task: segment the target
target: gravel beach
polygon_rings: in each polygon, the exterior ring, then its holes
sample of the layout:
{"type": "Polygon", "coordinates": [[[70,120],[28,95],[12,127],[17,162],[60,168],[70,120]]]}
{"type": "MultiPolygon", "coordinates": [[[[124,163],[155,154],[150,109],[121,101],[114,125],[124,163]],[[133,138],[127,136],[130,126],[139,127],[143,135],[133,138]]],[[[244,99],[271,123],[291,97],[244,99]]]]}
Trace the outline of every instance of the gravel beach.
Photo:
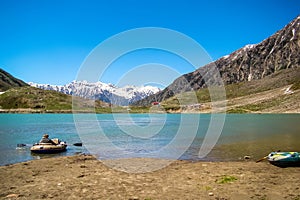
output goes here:
{"type": "Polygon", "coordinates": [[[0,167],[1,184],[0,185],[1,190],[0,195],[0,199],[129,199],[146,199],[150,200],[159,199],[269,199],[274,200],[285,199],[289,199],[293,200],[300,199],[300,168],[279,168],[266,162],[255,163],[255,161],[251,160],[236,162],[204,162],[174,161],[164,168],[154,171],[146,173],[129,173],[123,171],[128,167],[134,171],[134,166],[143,167],[135,163],[144,163],[144,167],[154,162],[158,165],[161,163],[165,164],[165,160],[151,159],[143,158],[131,159],[113,160],[101,162],[90,155],[76,155],[74,156],[42,159],[9,165],[0,167]],[[122,171],[113,168],[120,168],[122,171]]]}

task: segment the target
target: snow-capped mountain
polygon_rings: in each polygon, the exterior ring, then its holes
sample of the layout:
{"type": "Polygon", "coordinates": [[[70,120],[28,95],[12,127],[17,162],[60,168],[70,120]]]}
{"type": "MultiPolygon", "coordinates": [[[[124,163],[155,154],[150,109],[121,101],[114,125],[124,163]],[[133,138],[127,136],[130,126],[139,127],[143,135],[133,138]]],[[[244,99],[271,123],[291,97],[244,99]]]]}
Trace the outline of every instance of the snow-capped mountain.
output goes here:
{"type": "Polygon", "coordinates": [[[142,86],[138,87],[136,86],[132,86],[118,87],[112,84],[108,84],[100,82],[92,83],[85,81],[74,81],[70,83],[62,86],[58,85],[40,84],[30,82],[29,85],[45,90],[52,90],[66,94],[83,97],[89,99],[95,99],[110,103],[117,105],[127,105],[144,98],[148,96],[156,93],[160,91],[160,89],[156,87],[150,86],[142,86]]]}

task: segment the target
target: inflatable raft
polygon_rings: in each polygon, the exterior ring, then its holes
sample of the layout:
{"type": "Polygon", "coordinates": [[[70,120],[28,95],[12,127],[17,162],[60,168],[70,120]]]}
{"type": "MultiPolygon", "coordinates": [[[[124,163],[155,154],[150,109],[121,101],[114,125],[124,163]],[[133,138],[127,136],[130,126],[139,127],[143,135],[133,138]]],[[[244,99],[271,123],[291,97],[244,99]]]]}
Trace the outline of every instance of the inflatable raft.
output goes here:
{"type": "Polygon", "coordinates": [[[283,167],[300,167],[300,153],[298,152],[272,152],[267,156],[267,160],[272,164],[276,166],[283,167]]]}
{"type": "Polygon", "coordinates": [[[33,145],[30,149],[32,153],[47,154],[58,153],[66,151],[67,147],[67,146],[66,142],[62,142],[58,139],[53,139],[51,140],[55,143],[37,143],[33,145]]]}

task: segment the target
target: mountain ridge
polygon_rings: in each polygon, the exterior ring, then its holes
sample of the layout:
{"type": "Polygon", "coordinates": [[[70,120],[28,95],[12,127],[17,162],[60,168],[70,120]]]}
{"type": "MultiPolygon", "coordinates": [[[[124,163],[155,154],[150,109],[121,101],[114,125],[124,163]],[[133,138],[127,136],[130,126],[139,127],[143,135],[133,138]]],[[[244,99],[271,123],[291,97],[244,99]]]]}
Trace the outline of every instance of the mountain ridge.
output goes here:
{"type": "Polygon", "coordinates": [[[112,84],[108,84],[100,82],[92,83],[85,81],[72,81],[71,83],[63,85],[64,86],[46,84],[28,83],[31,86],[45,90],[51,90],[63,93],[65,94],[77,96],[89,99],[100,100],[112,104],[117,105],[126,106],[131,103],[135,102],[160,91],[160,89],[156,87],[150,86],[139,86],[141,87],[134,86],[130,86],[118,87],[112,84]]]}
{"type": "Polygon", "coordinates": [[[225,85],[261,79],[273,73],[282,69],[293,68],[298,68],[300,65],[300,16],[298,16],[283,28],[261,42],[253,45],[247,45],[235,51],[229,55],[225,56],[194,71],[183,75],[179,77],[171,84],[168,87],[154,95],[149,96],[140,101],[134,103],[133,105],[140,106],[150,105],[151,102],[158,101],[160,102],[180,93],[193,90],[195,91],[207,87],[207,84],[216,85],[220,85],[220,83],[214,81],[215,76],[219,73],[225,85]],[[211,71],[215,66],[218,71],[211,71]]]}
{"type": "Polygon", "coordinates": [[[11,88],[15,87],[19,87],[28,86],[28,84],[23,81],[19,79],[14,77],[9,73],[0,68],[0,92],[3,92],[11,88]]]}

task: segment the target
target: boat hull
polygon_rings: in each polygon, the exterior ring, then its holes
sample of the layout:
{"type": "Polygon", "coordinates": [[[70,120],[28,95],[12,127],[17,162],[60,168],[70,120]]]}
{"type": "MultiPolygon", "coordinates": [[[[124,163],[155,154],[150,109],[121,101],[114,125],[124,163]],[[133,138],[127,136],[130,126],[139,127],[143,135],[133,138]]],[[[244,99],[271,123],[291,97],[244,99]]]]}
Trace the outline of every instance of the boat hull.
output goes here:
{"type": "Polygon", "coordinates": [[[295,160],[295,162],[287,161],[288,162],[280,161],[269,161],[271,164],[276,166],[285,168],[286,167],[300,167],[300,161],[296,162],[295,160]]]}
{"type": "Polygon", "coordinates": [[[280,167],[300,167],[300,153],[298,152],[271,152],[268,156],[267,158],[269,162],[273,165],[280,167]]]}
{"type": "Polygon", "coordinates": [[[65,144],[60,144],[56,145],[50,144],[37,144],[33,146],[32,145],[31,149],[30,149],[32,153],[45,154],[53,154],[63,152],[67,150],[67,145],[65,144]]]}

